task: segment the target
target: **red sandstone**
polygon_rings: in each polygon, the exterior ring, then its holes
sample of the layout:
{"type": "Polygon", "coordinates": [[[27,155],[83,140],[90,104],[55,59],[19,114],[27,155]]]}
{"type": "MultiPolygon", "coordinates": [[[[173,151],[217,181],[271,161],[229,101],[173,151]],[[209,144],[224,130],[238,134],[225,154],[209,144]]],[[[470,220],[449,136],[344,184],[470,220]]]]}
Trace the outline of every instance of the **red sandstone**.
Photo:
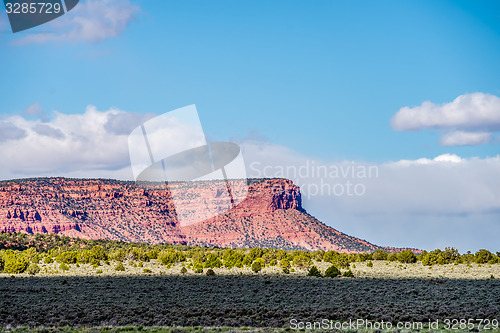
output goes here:
{"type": "MultiPolygon", "coordinates": [[[[289,180],[271,179],[255,182],[248,186],[248,197],[236,207],[216,217],[182,227],[177,221],[174,204],[166,188],[145,188],[130,182],[90,179],[41,178],[0,182],[0,232],[52,233],[90,239],[103,239],[157,243],[167,242],[176,244],[203,245],[226,247],[251,247],[256,246],[289,249],[316,250],[334,250],[342,252],[361,252],[379,249],[390,250],[344,234],[322,223],[302,209],[300,189],[289,180]]],[[[217,192],[209,181],[195,184],[193,193],[181,203],[194,208],[216,198],[217,192]]],[[[170,184],[170,186],[181,186],[181,184],[170,184]]]]}

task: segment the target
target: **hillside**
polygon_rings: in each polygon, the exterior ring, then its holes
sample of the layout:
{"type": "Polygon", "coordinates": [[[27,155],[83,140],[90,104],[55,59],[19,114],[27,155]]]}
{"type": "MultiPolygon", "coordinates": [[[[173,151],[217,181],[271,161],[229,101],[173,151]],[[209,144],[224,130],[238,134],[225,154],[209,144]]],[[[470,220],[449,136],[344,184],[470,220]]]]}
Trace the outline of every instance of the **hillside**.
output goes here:
{"type": "MultiPolygon", "coordinates": [[[[371,252],[377,249],[390,250],[347,235],[327,226],[310,215],[302,208],[300,188],[287,179],[268,179],[250,182],[247,198],[236,207],[222,214],[204,221],[188,225],[178,223],[173,201],[168,190],[163,188],[144,188],[132,182],[111,180],[93,179],[38,178],[6,181],[0,182],[0,232],[51,233],[89,239],[103,239],[139,242],[218,246],[223,247],[265,247],[308,250],[333,250],[341,252],[371,252]]],[[[198,182],[181,204],[194,208],[206,204],[206,198],[217,198],[217,194],[210,182],[198,182]]],[[[171,189],[183,183],[170,184],[171,189]]],[[[241,186],[237,181],[231,186],[241,186]]]]}

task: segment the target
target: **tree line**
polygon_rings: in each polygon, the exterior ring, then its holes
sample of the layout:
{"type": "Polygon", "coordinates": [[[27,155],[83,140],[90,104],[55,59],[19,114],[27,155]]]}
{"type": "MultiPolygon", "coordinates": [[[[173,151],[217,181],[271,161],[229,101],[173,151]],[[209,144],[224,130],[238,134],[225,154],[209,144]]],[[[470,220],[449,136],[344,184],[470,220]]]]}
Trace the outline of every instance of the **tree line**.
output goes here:
{"type": "Polygon", "coordinates": [[[140,268],[143,262],[155,260],[168,269],[180,262],[183,266],[182,274],[189,269],[196,273],[203,273],[205,269],[221,268],[231,269],[235,267],[241,268],[248,267],[257,273],[265,267],[278,267],[285,275],[298,269],[309,270],[308,275],[318,276],[317,268],[313,265],[317,262],[326,262],[331,264],[325,275],[332,277],[341,275],[340,269],[347,270],[343,276],[351,276],[349,268],[351,263],[368,261],[369,266],[372,260],[385,260],[403,263],[414,263],[419,261],[426,266],[449,264],[493,264],[500,263],[500,252],[495,254],[483,248],[475,253],[468,252],[461,255],[455,248],[436,249],[430,252],[424,251],[418,255],[409,250],[398,252],[389,252],[378,250],[372,253],[341,253],[334,251],[289,251],[280,249],[264,248],[239,249],[163,244],[133,243],[105,240],[87,240],[51,234],[0,233],[0,272],[12,274],[25,273],[36,274],[40,272],[40,264],[58,263],[61,271],[69,270],[69,265],[89,264],[95,268],[105,264],[114,264],[117,271],[126,270],[122,262],[137,262],[140,268]]]}

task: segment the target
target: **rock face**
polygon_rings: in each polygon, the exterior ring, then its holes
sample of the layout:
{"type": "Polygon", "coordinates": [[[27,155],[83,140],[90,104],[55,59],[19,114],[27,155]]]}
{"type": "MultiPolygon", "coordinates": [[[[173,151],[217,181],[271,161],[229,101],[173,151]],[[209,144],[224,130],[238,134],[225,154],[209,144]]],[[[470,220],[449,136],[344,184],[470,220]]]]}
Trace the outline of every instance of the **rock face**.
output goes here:
{"type": "MultiPolygon", "coordinates": [[[[249,247],[256,246],[288,249],[323,250],[334,250],[342,252],[359,252],[386,249],[347,235],[327,226],[305,212],[302,207],[300,189],[289,180],[273,179],[255,181],[248,186],[248,197],[237,206],[222,214],[204,221],[184,226],[178,224],[174,204],[168,189],[151,186],[147,188],[139,186],[132,182],[96,179],[39,178],[0,182],[0,232],[55,233],[73,237],[157,243],[166,242],[177,244],[200,245],[231,247],[249,247]]],[[[195,191],[181,203],[194,208],[206,204],[206,197],[217,199],[218,194],[208,182],[195,183],[195,191]]],[[[183,186],[175,183],[169,186],[183,186]]]]}

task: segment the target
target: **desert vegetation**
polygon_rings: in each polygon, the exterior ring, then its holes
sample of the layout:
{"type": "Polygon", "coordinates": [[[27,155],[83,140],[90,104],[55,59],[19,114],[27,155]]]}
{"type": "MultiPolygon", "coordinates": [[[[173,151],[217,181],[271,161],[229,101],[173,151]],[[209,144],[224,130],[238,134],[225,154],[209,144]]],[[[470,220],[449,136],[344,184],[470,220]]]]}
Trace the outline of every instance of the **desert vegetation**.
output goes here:
{"type": "Polygon", "coordinates": [[[498,295],[500,281],[496,279],[435,279],[397,278],[391,279],[369,278],[321,278],[289,275],[285,276],[256,274],[238,275],[162,275],[142,274],[131,276],[95,275],[91,276],[7,277],[0,278],[0,326],[7,327],[28,326],[32,327],[91,326],[109,326],[118,327],[130,325],[181,327],[289,327],[292,319],[303,321],[317,321],[325,318],[341,322],[351,319],[364,318],[375,321],[408,322],[424,322],[457,318],[498,318],[500,305],[498,295]]]}
{"type": "Polygon", "coordinates": [[[447,318],[479,318],[498,319],[500,312],[500,267],[498,255],[485,250],[461,254],[451,248],[416,254],[411,251],[348,254],[331,251],[288,251],[262,248],[236,249],[193,247],[165,244],[157,245],[99,240],[84,240],[54,235],[35,235],[2,233],[0,239],[0,327],[76,327],[120,327],[128,325],[154,327],[220,327],[213,331],[224,331],[223,327],[281,328],[290,327],[290,320],[315,321],[326,318],[339,322],[359,318],[389,322],[443,320],[447,318]]]}
{"type": "Polygon", "coordinates": [[[381,277],[395,277],[393,270],[421,271],[426,266],[425,275],[437,271],[444,273],[440,266],[451,272],[462,272],[461,278],[467,278],[467,272],[476,267],[475,273],[492,273],[484,276],[470,275],[469,278],[494,278],[500,260],[499,253],[494,254],[484,248],[474,253],[461,254],[454,248],[438,249],[430,252],[424,251],[418,255],[410,250],[389,253],[379,250],[372,253],[341,253],[334,251],[290,251],[258,248],[240,249],[205,247],[193,247],[181,245],[162,244],[132,243],[103,240],[86,240],[51,234],[0,233],[0,273],[9,274],[61,274],[67,272],[79,273],[97,271],[118,274],[136,273],[140,271],[144,273],[164,273],[203,274],[209,269],[214,273],[246,273],[301,274],[315,277],[332,276],[332,270],[336,270],[333,275],[340,276],[349,271],[348,275],[377,277],[369,272],[376,272],[381,277]],[[385,269],[391,276],[383,275],[385,269]],[[439,268],[432,270],[433,265],[439,268]]]}

